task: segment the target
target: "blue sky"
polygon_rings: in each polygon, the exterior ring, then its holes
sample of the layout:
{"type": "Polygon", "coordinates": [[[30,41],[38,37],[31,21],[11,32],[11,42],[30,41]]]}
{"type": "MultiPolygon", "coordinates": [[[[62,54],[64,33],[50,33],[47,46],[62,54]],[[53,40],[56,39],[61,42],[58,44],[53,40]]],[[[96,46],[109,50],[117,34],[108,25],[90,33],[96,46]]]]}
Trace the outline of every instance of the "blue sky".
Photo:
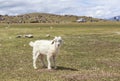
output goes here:
{"type": "Polygon", "coordinates": [[[120,0],[0,0],[0,14],[5,15],[3,14],[13,15],[17,15],[22,14],[35,12],[48,13],[58,14],[63,15],[68,14],[66,15],[71,15],[86,16],[90,16],[98,18],[109,18],[111,17],[120,15],[120,0]]]}

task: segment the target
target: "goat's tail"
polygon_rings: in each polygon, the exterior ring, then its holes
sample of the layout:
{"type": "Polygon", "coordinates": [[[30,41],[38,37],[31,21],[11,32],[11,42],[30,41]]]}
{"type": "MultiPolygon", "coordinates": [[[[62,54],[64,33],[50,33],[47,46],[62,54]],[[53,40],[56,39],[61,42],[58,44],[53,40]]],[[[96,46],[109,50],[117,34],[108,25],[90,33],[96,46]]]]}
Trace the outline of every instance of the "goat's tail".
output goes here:
{"type": "Polygon", "coordinates": [[[32,48],[34,46],[34,42],[31,41],[29,44],[32,48]]]}

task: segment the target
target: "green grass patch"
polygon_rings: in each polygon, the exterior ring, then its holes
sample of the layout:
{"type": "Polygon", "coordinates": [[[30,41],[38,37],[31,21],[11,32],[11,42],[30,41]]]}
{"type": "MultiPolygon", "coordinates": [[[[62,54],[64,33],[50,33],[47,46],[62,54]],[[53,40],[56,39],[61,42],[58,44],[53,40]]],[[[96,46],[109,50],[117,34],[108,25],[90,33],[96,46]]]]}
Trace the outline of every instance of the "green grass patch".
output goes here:
{"type": "Polygon", "coordinates": [[[119,81],[120,79],[120,37],[119,33],[120,29],[120,23],[96,23],[90,24],[92,23],[87,23],[85,24],[9,24],[11,25],[1,24],[0,27],[0,81],[119,81]],[[27,44],[31,41],[33,41],[43,39],[53,39],[54,36],[62,36],[64,43],[61,49],[60,53],[57,58],[57,67],[59,67],[55,70],[47,70],[46,68],[42,68],[42,66],[39,59],[37,62],[39,68],[38,70],[34,70],[32,66],[32,48],[27,44]],[[23,38],[25,37],[20,38],[16,38],[17,35],[21,35],[23,36],[26,34],[33,34],[34,38],[23,38]],[[46,37],[46,34],[50,34],[50,37],[46,37]]]}

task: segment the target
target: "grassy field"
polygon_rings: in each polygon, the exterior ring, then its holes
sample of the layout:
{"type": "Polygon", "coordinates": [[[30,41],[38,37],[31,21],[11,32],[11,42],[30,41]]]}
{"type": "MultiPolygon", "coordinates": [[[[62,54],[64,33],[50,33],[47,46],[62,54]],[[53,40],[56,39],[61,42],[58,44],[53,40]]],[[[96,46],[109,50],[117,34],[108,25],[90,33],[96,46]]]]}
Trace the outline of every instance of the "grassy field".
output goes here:
{"type": "Polygon", "coordinates": [[[104,23],[100,22],[102,23],[95,23],[75,24],[13,24],[9,25],[5,24],[0,24],[0,81],[120,81],[120,23],[104,23]],[[37,62],[39,69],[35,70],[33,69],[32,64],[32,48],[27,44],[31,41],[34,41],[40,39],[53,39],[54,36],[62,36],[64,43],[61,49],[60,53],[57,58],[57,69],[55,70],[47,70],[46,68],[42,68],[42,66],[39,59],[37,62]],[[33,34],[35,38],[23,38],[25,37],[20,38],[16,38],[17,35],[25,35],[28,34],[33,34]],[[46,33],[51,35],[51,37],[46,37],[46,33]]]}

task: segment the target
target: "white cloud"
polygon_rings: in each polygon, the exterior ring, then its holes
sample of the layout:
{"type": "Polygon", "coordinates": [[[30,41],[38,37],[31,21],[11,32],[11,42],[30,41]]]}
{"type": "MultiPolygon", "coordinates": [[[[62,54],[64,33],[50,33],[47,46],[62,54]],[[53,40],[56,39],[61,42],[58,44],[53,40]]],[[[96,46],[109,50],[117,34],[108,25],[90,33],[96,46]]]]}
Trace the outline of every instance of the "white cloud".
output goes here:
{"type": "MultiPolygon", "coordinates": [[[[89,11],[93,17],[97,17],[106,18],[118,15],[120,15],[120,9],[119,5],[120,1],[118,0],[103,0],[105,1],[101,0],[91,0],[94,1],[90,3],[95,6],[88,8],[91,10],[89,11]]],[[[88,13],[87,15],[89,15],[88,13]]]]}
{"type": "Polygon", "coordinates": [[[87,16],[91,16],[101,18],[105,18],[114,16],[119,15],[120,15],[120,8],[119,6],[120,0],[0,0],[0,14],[7,14],[12,15],[28,13],[35,12],[49,13],[60,14],[69,14],[83,16],[83,15],[87,16]]]}

